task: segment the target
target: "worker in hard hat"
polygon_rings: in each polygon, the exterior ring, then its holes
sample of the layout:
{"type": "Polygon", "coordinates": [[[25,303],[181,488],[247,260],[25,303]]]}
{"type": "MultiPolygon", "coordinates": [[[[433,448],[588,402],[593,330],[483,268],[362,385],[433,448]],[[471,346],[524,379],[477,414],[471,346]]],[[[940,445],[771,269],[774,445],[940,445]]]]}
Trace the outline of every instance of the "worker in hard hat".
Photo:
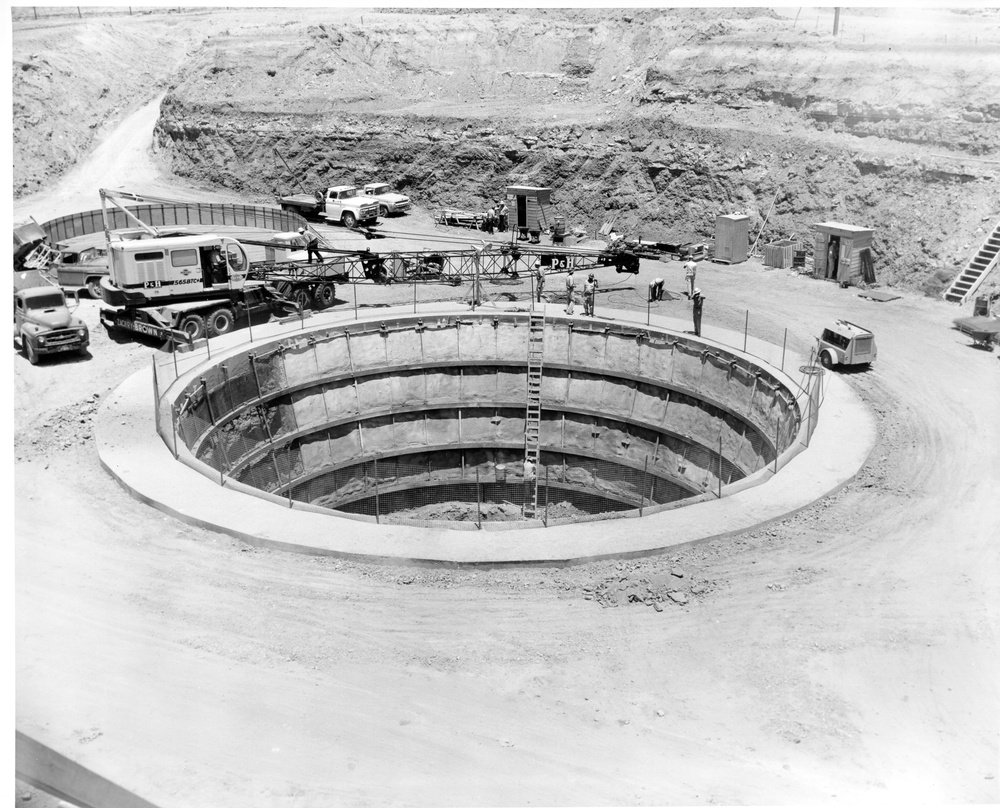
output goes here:
{"type": "Polygon", "coordinates": [[[594,307],[597,285],[594,273],[590,273],[586,282],[583,287],[584,316],[594,316],[594,307]]]}
{"type": "Polygon", "coordinates": [[[567,304],[565,311],[566,315],[572,315],[574,312],[574,302],[575,280],[573,268],[570,268],[567,275],[566,282],[567,304]]]}
{"type": "Polygon", "coordinates": [[[694,288],[691,298],[693,305],[693,318],[694,332],[696,336],[700,336],[701,330],[702,309],[703,307],[704,299],[699,288],[694,288]]]}
{"type": "Polygon", "coordinates": [[[303,237],[307,253],[307,259],[309,264],[313,263],[314,254],[318,262],[322,263],[323,259],[317,247],[318,241],[317,235],[310,229],[304,227],[300,227],[297,232],[303,237]]]}
{"type": "Polygon", "coordinates": [[[534,275],[536,295],[536,302],[542,302],[542,294],[545,283],[545,272],[540,259],[536,259],[533,265],[534,269],[534,275]]]}

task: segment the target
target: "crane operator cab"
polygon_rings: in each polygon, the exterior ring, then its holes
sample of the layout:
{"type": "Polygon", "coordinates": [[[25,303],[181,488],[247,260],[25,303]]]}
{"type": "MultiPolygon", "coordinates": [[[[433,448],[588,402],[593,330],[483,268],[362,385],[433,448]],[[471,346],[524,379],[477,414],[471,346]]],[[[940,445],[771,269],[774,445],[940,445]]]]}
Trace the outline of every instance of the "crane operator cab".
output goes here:
{"type": "Polygon", "coordinates": [[[109,277],[102,284],[105,302],[111,305],[141,304],[148,301],[183,298],[194,298],[225,289],[234,290],[244,287],[249,266],[247,256],[239,242],[229,237],[206,234],[120,240],[109,243],[109,277]]]}

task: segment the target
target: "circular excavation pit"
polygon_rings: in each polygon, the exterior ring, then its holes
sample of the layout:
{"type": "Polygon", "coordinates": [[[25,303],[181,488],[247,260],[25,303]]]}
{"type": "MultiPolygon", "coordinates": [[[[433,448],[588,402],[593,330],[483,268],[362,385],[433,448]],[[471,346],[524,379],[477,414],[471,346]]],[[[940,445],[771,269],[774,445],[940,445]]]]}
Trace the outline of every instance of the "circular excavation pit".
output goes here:
{"type": "Polygon", "coordinates": [[[802,417],[794,394],[775,376],[751,360],[679,334],[602,321],[548,320],[522,313],[489,313],[447,317],[407,317],[314,330],[241,352],[202,368],[177,397],[174,415],[179,442],[212,476],[294,502],[388,523],[515,523],[534,520],[549,524],[673,507],[697,497],[712,496],[768,467],[796,438],[802,417]]]}
{"type": "MultiPolygon", "coordinates": [[[[821,398],[852,396],[839,385],[803,373],[801,382],[749,354],[663,326],[536,314],[514,309],[471,312],[455,304],[418,315],[386,311],[384,319],[352,320],[343,315],[321,314],[312,327],[272,325],[255,331],[252,344],[235,334],[213,342],[212,357],[181,355],[175,375],[171,360],[158,360],[156,370],[158,453],[173,469],[151,468],[140,456],[102,450],[102,463],[138,497],[195,524],[213,527],[255,544],[335,555],[477,563],[568,560],[643,553],[748,527],[804,506],[853,477],[868,451],[844,458],[846,471],[794,485],[775,472],[804,457],[821,398]],[[775,490],[770,502],[753,492],[775,490]]],[[[842,444],[846,436],[832,431],[828,439],[842,444]]]]}

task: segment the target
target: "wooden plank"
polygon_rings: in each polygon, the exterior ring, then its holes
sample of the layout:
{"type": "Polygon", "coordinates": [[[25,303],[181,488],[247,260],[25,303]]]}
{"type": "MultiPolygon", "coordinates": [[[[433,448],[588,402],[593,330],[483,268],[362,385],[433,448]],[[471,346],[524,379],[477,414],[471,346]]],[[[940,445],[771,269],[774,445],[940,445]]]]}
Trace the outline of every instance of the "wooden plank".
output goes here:
{"type": "Polygon", "coordinates": [[[870,249],[866,247],[860,251],[861,269],[863,278],[866,283],[873,284],[876,282],[876,278],[870,249]]]}

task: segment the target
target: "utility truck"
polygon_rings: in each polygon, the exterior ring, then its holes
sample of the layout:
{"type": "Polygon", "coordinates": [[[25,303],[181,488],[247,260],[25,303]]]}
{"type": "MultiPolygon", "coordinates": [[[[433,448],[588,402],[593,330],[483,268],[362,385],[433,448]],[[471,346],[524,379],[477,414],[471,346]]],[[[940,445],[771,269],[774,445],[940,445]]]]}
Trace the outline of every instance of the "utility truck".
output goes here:
{"type": "Polygon", "coordinates": [[[375,225],[379,214],[379,202],[373,198],[359,194],[357,187],[345,185],[330,187],[325,191],[317,191],[314,195],[300,194],[280,197],[279,202],[282,210],[297,212],[305,218],[320,218],[329,223],[338,223],[351,229],[359,225],[375,225]]]}

